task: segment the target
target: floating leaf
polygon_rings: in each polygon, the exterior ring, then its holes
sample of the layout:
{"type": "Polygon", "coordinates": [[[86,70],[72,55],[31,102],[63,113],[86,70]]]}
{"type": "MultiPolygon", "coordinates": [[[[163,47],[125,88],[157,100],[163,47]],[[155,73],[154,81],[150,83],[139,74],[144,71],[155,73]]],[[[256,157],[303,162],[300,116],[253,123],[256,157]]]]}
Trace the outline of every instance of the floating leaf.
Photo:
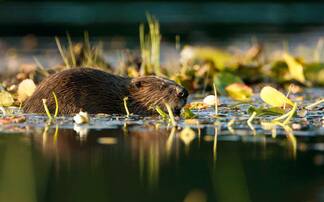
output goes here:
{"type": "Polygon", "coordinates": [[[197,117],[197,115],[193,113],[190,109],[186,108],[185,108],[181,114],[181,117],[185,119],[192,119],[197,117]]]}
{"type": "Polygon", "coordinates": [[[29,79],[26,79],[24,80],[19,84],[17,94],[18,92],[18,100],[21,102],[25,101],[26,99],[32,95],[36,88],[36,86],[33,80],[29,79]]]}
{"type": "Polygon", "coordinates": [[[303,83],[305,82],[305,75],[304,77],[303,67],[300,63],[296,61],[294,57],[293,57],[287,53],[285,53],[284,52],[283,57],[288,66],[288,69],[290,74],[292,78],[303,83]]]}
{"type": "Polygon", "coordinates": [[[248,113],[253,114],[251,113],[256,112],[257,116],[270,115],[276,116],[277,115],[281,115],[285,113],[285,112],[282,108],[274,107],[266,108],[262,107],[258,107],[250,106],[248,109],[248,113]]]}
{"type": "Polygon", "coordinates": [[[248,86],[242,83],[233,83],[226,87],[225,89],[229,96],[235,100],[242,101],[249,101],[253,93],[252,89],[248,86]]]}
{"type": "Polygon", "coordinates": [[[5,91],[1,91],[0,94],[0,106],[4,107],[11,106],[14,102],[14,100],[11,94],[5,91]]]}
{"type": "Polygon", "coordinates": [[[268,104],[274,107],[281,107],[285,105],[286,104],[288,104],[292,106],[294,105],[293,102],[280,92],[274,88],[269,86],[264,86],[266,87],[263,87],[260,93],[260,96],[263,101],[268,104]]]}
{"type": "Polygon", "coordinates": [[[208,107],[208,105],[202,102],[191,102],[193,103],[189,103],[185,105],[184,109],[196,110],[207,109],[208,107]]]}

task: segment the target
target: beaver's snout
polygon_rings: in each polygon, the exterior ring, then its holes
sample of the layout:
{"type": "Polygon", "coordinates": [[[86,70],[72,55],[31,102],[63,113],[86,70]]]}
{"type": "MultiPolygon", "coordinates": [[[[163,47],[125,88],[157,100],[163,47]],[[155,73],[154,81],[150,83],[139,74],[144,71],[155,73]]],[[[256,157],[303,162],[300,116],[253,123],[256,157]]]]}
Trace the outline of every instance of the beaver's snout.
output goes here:
{"type": "Polygon", "coordinates": [[[182,107],[186,104],[187,100],[187,98],[189,95],[188,91],[184,88],[181,86],[177,86],[176,89],[176,94],[179,99],[178,98],[178,102],[176,108],[175,106],[173,111],[175,115],[180,115],[182,107]]]}

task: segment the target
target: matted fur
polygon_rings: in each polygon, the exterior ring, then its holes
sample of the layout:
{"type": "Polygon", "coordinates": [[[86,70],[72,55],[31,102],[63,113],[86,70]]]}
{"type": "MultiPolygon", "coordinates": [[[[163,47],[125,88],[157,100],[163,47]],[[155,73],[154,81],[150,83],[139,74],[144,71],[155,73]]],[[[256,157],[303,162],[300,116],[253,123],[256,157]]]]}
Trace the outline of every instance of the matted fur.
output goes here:
{"type": "Polygon", "coordinates": [[[27,113],[45,113],[42,100],[47,99],[47,106],[52,114],[55,110],[55,101],[52,92],[57,95],[59,106],[59,114],[73,114],[77,113],[81,110],[86,111],[91,114],[101,113],[114,114],[126,114],[123,103],[123,97],[129,97],[128,106],[131,113],[142,115],[151,115],[155,113],[155,107],[158,106],[165,110],[165,102],[169,104],[177,114],[186,102],[188,94],[184,88],[173,81],[164,78],[153,76],[146,76],[133,79],[114,75],[98,70],[90,68],[73,68],[52,75],[42,81],[33,94],[24,104],[23,110],[27,113]]]}

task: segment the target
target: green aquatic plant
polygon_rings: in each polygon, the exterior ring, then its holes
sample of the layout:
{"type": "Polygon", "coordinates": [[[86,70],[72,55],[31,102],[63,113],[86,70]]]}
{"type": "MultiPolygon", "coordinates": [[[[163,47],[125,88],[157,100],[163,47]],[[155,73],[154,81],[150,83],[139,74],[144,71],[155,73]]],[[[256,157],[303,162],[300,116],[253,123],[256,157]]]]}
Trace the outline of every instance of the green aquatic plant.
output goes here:
{"type": "Polygon", "coordinates": [[[170,121],[172,126],[176,126],[177,124],[175,120],[175,118],[172,110],[170,105],[167,103],[165,103],[165,105],[167,109],[169,116],[169,121],[170,121]]]}
{"type": "Polygon", "coordinates": [[[46,103],[47,101],[46,99],[42,99],[44,109],[48,118],[50,122],[53,120],[55,120],[58,114],[59,106],[57,97],[55,93],[53,92],[52,91],[53,98],[54,96],[55,105],[55,109],[54,116],[52,116],[50,112],[46,103]]]}
{"type": "Polygon", "coordinates": [[[159,106],[155,106],[157,107],[155,108],[158,113],[162,118],[164,120],[168,120],[169,118],[168,119],[168,114],[163,111],[159,106]]]}
{"type": "Polygon", "coordinates": [[[51,114],[48,108],[46,102],[48,101],[46,99],[42,99],[44,109],[49,120],[49,121],[53,121],[51,120],[53,119],[51,114]]]}
{"type": "Polygon", "coordinates": [[[193,113],[190,109],[186,108],[184,108],[181,114],[181,117],[185,119],[193,119],[199,117],[197,115],[193,113]]]}
{"type": "Polygon", "coordinates": [[[128,97],[124,97],[123,100],[125,110],[127,115],[125,116],[129,117],[130,115],[130,113],[127,105],[128,97]]]}

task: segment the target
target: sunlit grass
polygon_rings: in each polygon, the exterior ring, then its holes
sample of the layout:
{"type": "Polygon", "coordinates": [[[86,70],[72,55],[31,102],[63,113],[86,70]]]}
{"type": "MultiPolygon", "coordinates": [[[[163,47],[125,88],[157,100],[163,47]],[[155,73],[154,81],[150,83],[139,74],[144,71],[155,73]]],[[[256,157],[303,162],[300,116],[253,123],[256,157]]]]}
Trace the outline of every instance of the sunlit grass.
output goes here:
{"type": "Polygon", "coordinates": [[[44,109],[47,116],[50,122],[53,120],[55,120],[58,114],[59,106],[57,97],[55,93],[53,92],[52,91],[53,98],[54,96],[55,105],[55,109],[54,116],[52,116],[50,112],[46,103],[47,101],[46,99],[42,99],[44,109]]]}
{"type": "Polygon", "coordinates": [[[160,28],[159,22],[154,17],[149,14],[147,14],[147,20],[149,32],[147,34],[145,31],[145,25],[143,24],[142,23],[139,27],[140,45],[142,61],[141,68],[141,74],[144,75],[153,74],[158,75],[162,75],[160,64],[160,43],[161,39],[160,28]]]}
{"type": "Polygon", "coordinates": [[[167,103],[165,103],[165,105],[167,109],[169,116],[170,121],[172,126],[176,126],[177,124],[175,120],[175,119],[171,106],[167,103]]]}

